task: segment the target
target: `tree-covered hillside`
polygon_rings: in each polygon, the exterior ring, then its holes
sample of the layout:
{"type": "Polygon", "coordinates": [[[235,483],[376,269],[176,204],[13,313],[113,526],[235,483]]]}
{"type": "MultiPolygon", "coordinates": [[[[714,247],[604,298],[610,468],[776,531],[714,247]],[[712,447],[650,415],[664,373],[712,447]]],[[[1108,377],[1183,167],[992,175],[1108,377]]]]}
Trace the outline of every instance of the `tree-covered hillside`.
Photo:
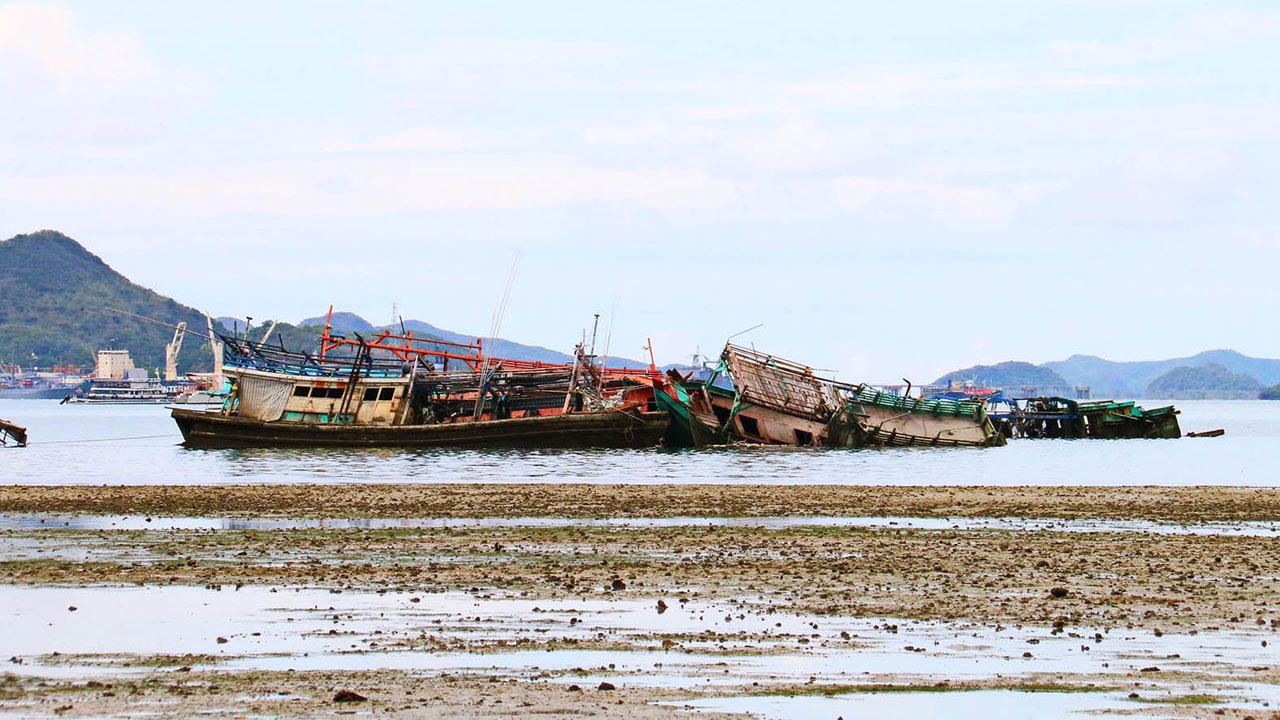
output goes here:
{"type": "Polygon", "coordinates": [[[1146,389],[1146,397],[1174,399],[1249,399],[1257,397],[1263,385],[1251,376],[1232,372],[1218,363],[1193,367],[1181,366],[1168,371],[1152,382],[1146,389]]]}
{"type": "MultiPolygon", "coordinates": [[[[118,310],[173,324],[185,321],[190,332],[205,335],[205,319],[202,313],[133,283],[70,238],[55,231],[45,230],[0,241],[0,359],[24,366],[76,365],[88,371],[93,368],[98,349],[128,349],[137,367],[164,369],[165,345],[172,339],[173,330],[108,310],[118,310]]],[[[179,359],[179,372],[209,369],[213,359],[204,339],[187,335],[179,359]]]]}
{"type": "Polygon", "coordinates": [[[1068,382],[1058,374],[1047,368],[1026,362],[1010,361],[992,365],[979,365],[949,373],[934,381],[934,385],[946,385],[952,381],[966,382],[971,381],[981,386],[1010,389],[1016,390],[1023,387],[1047,388],[1068,386],[1068,382]]]}

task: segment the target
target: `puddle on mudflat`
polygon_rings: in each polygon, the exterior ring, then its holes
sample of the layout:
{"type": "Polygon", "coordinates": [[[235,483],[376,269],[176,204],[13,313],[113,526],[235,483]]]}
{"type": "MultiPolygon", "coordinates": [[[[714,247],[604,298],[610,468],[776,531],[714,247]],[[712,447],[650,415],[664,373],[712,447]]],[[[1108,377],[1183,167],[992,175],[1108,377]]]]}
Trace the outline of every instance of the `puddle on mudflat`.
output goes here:
{"type": "Polygon", "coordinates": [[[1095,533],[1139,533],[1181,535],[1212,535],[1243,537],[1266,537],[1280,534],[1280,523],[1265,521],[1218,522],[1188,524],[1165,523],[1143,520],[989,518],[851,517],[837,516],[617,518],[602,519],[525,517],[497,518],[330,518],[323,519],[269,518],[157,517],[138,515],[105,516],[93,515],[43,515],[12,514],[0,516],[0,530],[70,529],[75,530],[229,530],[262,531],[283,530],[527,528],[594,527],[623,528],[706,527],[728,527],[778,529],[801,527],[843,527],[868,529],[1039,531],[1095,533]]]}
{"type": "Polygon", "coordinates": [[[553,601],[481,596],[465,593],[365,592],[223,586],[222,590],[188,586],[62,587],[0,585],[0,622],[7,628],[3,651],[21,661],[5,667],[11,673],[46,676],[132,671],[149,657],[195,655],[192,659],[151,664],[210,665],[236,670],[349,670],[382,668],[446,672],[481,671],[528,677],[586,669],[572,678],[625,679],[628,684],[677,687],[749,683],[861,684],[881,681],[926,683],[1059,674],[1163,682],[1169,672],[1204,672],[1240,680],[1280,661],[1277,650],[1259,642],[1275,635],[1263,629],[1203,632],[1193,636],[1081,627],[1067,629],[1078,636],[1053,635],[1048,628],[798,615],[743,603],[668,600],[669,609],[659,614],[655,598],[614,598],[553,601]]]}
{"type": "Polygon", "coordinates": [[[852,694],[848,695],[783,697],[778,696],[717,698],[670,704],[685,707],[695,712],[749,713],[762,720],[778,720],[796,718],[844,718],[911,720],[915,719],[930,720],[941,717],[963,720],[1024,720],[1028,718],[1085,718],[1097,713],[1134,707],[1134,703],[1121,695],[1097,693],[991,691],[892,692],[852,694]]]}

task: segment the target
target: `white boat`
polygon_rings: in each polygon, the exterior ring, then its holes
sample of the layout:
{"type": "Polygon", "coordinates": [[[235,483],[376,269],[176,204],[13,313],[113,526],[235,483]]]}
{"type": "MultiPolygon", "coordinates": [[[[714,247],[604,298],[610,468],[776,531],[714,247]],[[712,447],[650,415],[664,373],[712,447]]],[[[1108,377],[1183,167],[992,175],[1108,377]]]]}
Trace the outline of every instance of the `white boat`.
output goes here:
{"type": "Polygon", "coordinates": [[[65,400],[72,403],[129,404],[221,404],[221,398],[202,390],[197,383],[189,380],[162,380],[158,377],[150,376],[146,370],[134,366],[128,350],[99,350],[96,369],[87,391],[77,393],[65,400]]]}

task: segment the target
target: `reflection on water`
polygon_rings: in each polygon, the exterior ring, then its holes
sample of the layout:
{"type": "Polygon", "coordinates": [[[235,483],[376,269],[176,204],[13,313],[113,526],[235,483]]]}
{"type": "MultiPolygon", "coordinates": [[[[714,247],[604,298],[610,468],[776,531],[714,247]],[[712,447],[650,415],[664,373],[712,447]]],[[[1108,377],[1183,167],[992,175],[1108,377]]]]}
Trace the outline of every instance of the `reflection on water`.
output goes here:
{"type": "Polygon", "coordinates": [[[1082,519],[1045,519],[970,517],[944,518],[882,516],[878,517],[828,516],[747,517],[576,518],[554,517],[418,518],[261,518],[155,517],[139,515],[0,515],[0,530],[203,530],[270,531],[314,529],[338,530],[351,529],[538,528],[589,527],[644,528],[711,527],[759,528],[773,530],[799,527],[840,527],[874,529],[945,531],[1007,531],[1085,533],[1135,533],[1161,535],[1207,535],[1241,537],[1271,537],[1280,533],[1280,523],[1268,521],[1248,521],[1181,524],[1142,520],[1082,519]]]}
{"type": "Polygon", "coordinates": [[[28,426],[32,442],[28,448],[0,450],[5,484],[163,484],[288,483],[583,482],[587,483],[680,484],[1075,485],[1275,485],[1280,450],[1280,402],[1181,402],[1183,430],[1227,428],[1225,437],[1155,441],[1015,441],[1005,448],[845,450],[745,447],[698,451],[630,450],[519,450],[291,449],[191,450],[184,448],[166,408],[155,406],[59,406],[56,401],[0,400],[0,416],[28,426]]]}
{"type": "MultiPolygon", "coordinates": [[[[0,586],[0,602],[8,629],[5,652],[22,659],[10,672],[41,675],[60,663],[111,664],[124,655],[209,655],[219,667],[237,670],[354,670],[368,667],[455,670],[495,669],[516,674],[556,669],[613,667],[634,685],[688,686],[690,681],[724,683],[872,683],[881,675],[897,683],[1093,674],[1126,678],[1158,663],[1164,680],[1204,671],[1248,677],[1248,668],[1275,664],[1279,650],[1259,642],[1275,635],[1258,627],[1175,635],[1090,625],[1073,626],[1071,635],[1056,634],[1051,627],[811,615],[786,612],[769,603],[702,601],[672,602],[665,612],[656,611],[653,597],[553,600],[400,589],[379,593],[225,585],[201,588],[187,586],[63,587],[0,586]]],[[[1279,689],[1269,686],[1267,701],[1276,701],[1279,689]]]]}
{"type": "Polygon", "coordinates": [[[953,718],[959,720],[1011,720],[1094,717],[1101,713],[1118,711],[1136,705],[1122,694],[995,691],[960,692],[896,692],[825,696],[780,696],[719,698],[681,702],[680,707],[690,707],[697,713],[704,712],[749,714],[762,720],[779,720],[795,718],[852,718],[908,720],[933,720],[937,718],[953,718]]]}

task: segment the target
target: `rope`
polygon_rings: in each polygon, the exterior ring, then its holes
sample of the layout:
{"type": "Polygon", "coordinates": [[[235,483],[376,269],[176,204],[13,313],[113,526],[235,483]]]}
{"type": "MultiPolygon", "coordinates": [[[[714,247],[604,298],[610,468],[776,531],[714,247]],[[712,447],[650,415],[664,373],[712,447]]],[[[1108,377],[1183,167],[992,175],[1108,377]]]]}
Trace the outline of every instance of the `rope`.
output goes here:
{"type": "Polygon", "coordinates": [[[78,440],[50,441],[45,441],[38,443],[42,445],[75,444],[82,444],[104,442],[114,442],[128,440],[155,439],[162,438],[174,438],[175,434],[165,434],[163,435],[133,436],[127,437],[78,440]]]}

